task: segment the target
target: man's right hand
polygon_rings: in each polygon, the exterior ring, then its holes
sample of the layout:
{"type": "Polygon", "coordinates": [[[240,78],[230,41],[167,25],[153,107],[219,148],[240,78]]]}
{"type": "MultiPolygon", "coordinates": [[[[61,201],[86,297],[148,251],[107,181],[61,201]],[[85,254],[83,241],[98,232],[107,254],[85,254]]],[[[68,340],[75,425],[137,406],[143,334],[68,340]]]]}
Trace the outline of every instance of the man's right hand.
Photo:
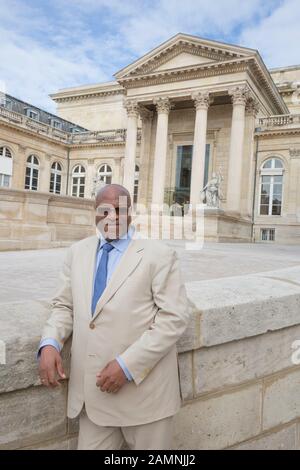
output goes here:
{"type": "Polygon", "coordinates": [[[56,387],[60,384],[58,380],[61,379],[65,379],[66,377],[65,373],[64,373],[62,361],[60,353],[57,351],[55,347],[49,345],[42,347],[39,362],[39,373],[42,384],[48,387],[56,387]]]}

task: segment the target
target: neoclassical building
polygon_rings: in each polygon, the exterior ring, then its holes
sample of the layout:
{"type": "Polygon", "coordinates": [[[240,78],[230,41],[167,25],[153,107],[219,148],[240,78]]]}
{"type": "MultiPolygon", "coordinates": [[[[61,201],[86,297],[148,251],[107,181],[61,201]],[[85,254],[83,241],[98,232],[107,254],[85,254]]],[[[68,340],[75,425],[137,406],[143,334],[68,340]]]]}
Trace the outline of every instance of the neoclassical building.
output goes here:
{"type": "Polygon", "coordinates": [[[5,188],[6,199],[9,190],[31,192],[90,199],[100,181],[123,183],[130,191],[135,202],[148,206],[152,204],[195,204],[203,202],[203,189],[216,173],[219,178],[219,208],[207,207],[205,214],[207,239],[222,241],[266,241],[282,243],[298,243],[300,239],[300,66],[268,70],[258,51],[183,34],[178,34],[115,74],[115,81],[107,83],[83,86],[61,90],[51,96],[57,105],[57,117],[20,101],[8,96],[3,97],[0,108],[0,186],[5,188]]]}

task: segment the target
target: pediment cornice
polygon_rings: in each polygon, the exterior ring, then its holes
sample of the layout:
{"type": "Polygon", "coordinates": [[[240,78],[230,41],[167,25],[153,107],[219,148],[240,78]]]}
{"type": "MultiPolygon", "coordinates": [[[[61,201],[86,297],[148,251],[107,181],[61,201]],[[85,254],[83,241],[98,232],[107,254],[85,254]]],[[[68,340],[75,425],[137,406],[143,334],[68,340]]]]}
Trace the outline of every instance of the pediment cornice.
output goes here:
{"type": "Polygon", "coordinates": [[[220,62],[226,60],[231,60],[235,58],[245,57],[240,54],[231,53],[227,51],[216,51],[214,48],[206,46],[192,44],[185,41],[180,41],[180,42],[168,48],[147,61],[147,62],[137,67],[123,77],[129,77],[153,72],[155,69],[160,67],[168,62],[172,59],[178,56],[183,53],[188,53],[192,55],[201,57],[207,59],[207,63],[214,62],[220,62]]]}
{"type": "Polygon", "coordinates": [[[179,33],[165,42],[115,74],[117,80],[134,76],[152,72],[175,57],[182,53],[186,53],[206,59],[209,62],[223,62],[229,60],[252,56],[257,52],[252,49],[205,39],[181,33],[179,33]]]}

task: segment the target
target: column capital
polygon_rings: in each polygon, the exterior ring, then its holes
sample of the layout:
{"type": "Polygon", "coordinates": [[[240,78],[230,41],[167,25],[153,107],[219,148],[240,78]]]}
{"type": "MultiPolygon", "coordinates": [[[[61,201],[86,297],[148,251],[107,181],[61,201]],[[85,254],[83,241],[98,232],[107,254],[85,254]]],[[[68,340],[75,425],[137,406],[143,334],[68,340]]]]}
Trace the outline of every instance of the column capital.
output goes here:
{"type": "Polygon", "coordinates": [[[208,109],[213,100],[208,91],[199,91],[198,92],[194,92],[191,96],[194,101],[194,105],[196,109],[196,110],[203,109],[208,109]]]}
{"type": "Polygon", "coordinates": [[[126,109],[128,117],[138,117],[139,111],[139,107],[137,101],[138,100],[133,99],[125,98],[123,102],[124,108],[126,109]]]}
{"type": "Polygon", "coordinates": [[[172,105],[168,97],[157,97],[159,98],[154,98],[154,100],[153,101],[156,106],[157,113],[160,114],[169,114],[170,110],[172,109],[172,105]]]}
{"type": "Polygon", "coordinates": [[[144,121],[151,120],[153,117],[153,112],[149,110],[145,107],[143,106],[139,106],[139,114],[143,122],[144,121]]]}
{"type": "Polygon", "coordinates": [[[246,106],[247,100],[251,97],[250,92],[250,91],[247,85],[243,85],[241,86],[237,86],[232,88],[228,90],[228,92],[231,97],[232,103],[234,106],[237,105],[242,105],[246,106]]]}
{"type": "Polygon", "coordinates": [[[246,115],[256,117],[260,109],[260,105],[258,100],[256,98],[252,97],[251,97],[247,100],[246,104],[246,108],[245,109],[246,115]]]}

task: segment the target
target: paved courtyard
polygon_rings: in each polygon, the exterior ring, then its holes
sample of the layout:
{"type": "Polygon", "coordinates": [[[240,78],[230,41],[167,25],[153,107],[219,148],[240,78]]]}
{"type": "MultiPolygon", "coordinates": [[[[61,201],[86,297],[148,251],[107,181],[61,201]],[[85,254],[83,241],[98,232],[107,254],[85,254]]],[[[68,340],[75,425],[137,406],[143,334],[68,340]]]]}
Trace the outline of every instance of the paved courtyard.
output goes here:
{"type": "MultiPolygon", "coordinates": [[[[180,255],[183,275],[186,281],[205,280],[273,270],[300,265],[300,246],[289,246],[266,244],[253,244],[205,243],[203,249],[198,251],[185,250],[185,243],[180,241],[168,241],[167,243],[175,247],[180,255]]],[[[44,250],[4,252],[0,252],[0,303],[26,300],[47,299],[51,297],[57,285],[57,278],[66,248],[44,250]]]]}

